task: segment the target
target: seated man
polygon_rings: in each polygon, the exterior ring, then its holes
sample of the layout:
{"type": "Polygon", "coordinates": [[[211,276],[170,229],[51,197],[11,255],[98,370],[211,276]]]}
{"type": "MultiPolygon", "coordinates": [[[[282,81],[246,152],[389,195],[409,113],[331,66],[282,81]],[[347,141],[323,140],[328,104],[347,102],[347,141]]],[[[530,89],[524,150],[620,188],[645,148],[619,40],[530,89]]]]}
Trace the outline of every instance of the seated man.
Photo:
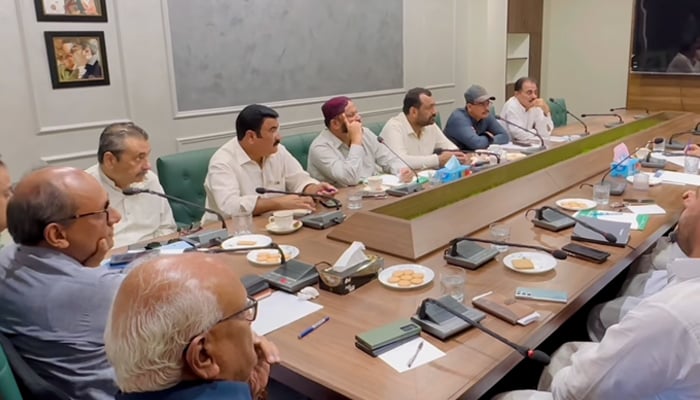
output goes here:
{"type": "Polygon", "coordinates": [[[403,101],[403,110],[396,116],[389,119],[382,129],[380,136],[384,139],[386,144],[407,162],[412,169],[437,169],[443,167],[448,160],[454,155],[464,164],[470,159],[459,151],[450,150],[458,150],[455,144],[448,140],[435,122],[437,114],[436,103],[429,90],[422,88],[414,88],[407,92],[403,101]],[[435,153],[442,150],[439,155],[435,153]]]}
{"type": "MultiPolygon", "coordinates": [[[[538,90],[536,82],[532,78],[526,77],[521,77],[514,84],[514,94],[504,105],[501,112],[502,118],[524,128],[533,129],[544,138],[549,137],[554,128],[549,107],[546,101],[538,97],[538,90]]],[[[539,138],[530,131],[524,130],[514,126],[504,123],[503,126],[509,134],[512,141],[516,143],[527,143],[531,142],[540,143],[539,138]]]]}
{"type": "Polygon", "coordinates": [[[115,397],[119,400],[174,399],[250,399],[257,396],[266,386],[271,364],[280,362],[276,347],[269,342],[256,340],[251,330],[251,324],[257,316],[257,301],[246,296],[246,292],[235,270],[225,257],[191,253],[185,255],[155,258],[135,267],[125,279],[115,298],[105,333],[105,351],[114,368],[117,383],[122,392],[115,397]]]}
{"type": "Polygon", "coordinates": [[[156,174],[152,172],[149,157],[151,150],[147,133],[140,127],[132,123],[115,123],[107,126],[100,135],[97,158],[99,163],[85,170],[91,175],[96,178],[108,193],[111,206],[122,214],[122,219],[114,228],[115,247],[125,246],[134,243],[148,240],[175,232],[176,226],[170,205],[166,199],[148,194],[141,194],[126,196],[122,192],[125,188],[132,187],[164,192],[156,174]]]}
{"type": "Polygon", "coordinates": [[[120,221],[120,213],[111,207],[107,193],[95,179],[82,170],[64,167],[48,167],[32,172],[20,181],[7,207],[8,228],[16,244],[7,245],[0,252],[0,331],[9,336],[20,354],[34,371],[72,398],[79,399],[112,399],[117,391],[112,370],[105,356],[102,337],[112,299],[123,278],[122,274],[98,266],[113,245],[114,226],[120,221]]]}
{"type": "Polygon", "coordinates": [[[11,242],[11,240],[6,230],[7,226],[6,210],[7,204],[13,193],[12,182],[7,168],[4,162],[0,159],[0,248],[2,248],[4,244],[11,242]]]}
{"type": "Polygon", "coordinates": [[[308,163],[308,169],[310,174],[318,179],[327,180],[340,187],[354,186],[370,176],[382,173],[400,175],[401,181],[408,182],[413,178],[412,172],[385,146],[379,143],[376,136],[368,129],[363,127],[361,117],[355,105],[349,98],[341,96],[332,98],[323,104],[322,111],[326,127],[312,143],[309,150],[308,163]]]}
{"type": "MultiPolygon", "coordinates": [[[[309,175],[280,142],[278,112],[264,105],[253,104],[246,107],[240,112],[236,120],[237,137],[224,144],[211,158],[204,185],[207,195],[206,206],[228,216],[246,214],[258,215],[270,211],[288,209],[315,209],[315,204],[311,197],[292,195],[260,195],[256,193],[256,188],[260,187],[277,190],[311,194],[332,195],[337,191],[334,187],[326,183],[320,183],[309,175]]],[[[203,222],[216,221],[216,216],[207,212],[203,217],[203,222]]]]}
{"type": "MultiPolygon", "coordinates": [[[[700,204],[697,200],[682,212],[678,226],[677,237],[679,248],[693,260],[681,259],[668,265],[669,272],[674,276],[671,284],[659,292],[647,298],[624,316],[620,323],[610,327],[600,343],[567,343],[553,355],[552,362],[540,379],[539,389],[549,391],[554,399],[672,399],[697,398],[700,391],[700,313],[696,310],[700,297],[700,204]]],[[[541,392],[517,391],[498,396],[498,400],[511,399],[536,399],[545,398],[541,392]]]]}
{"type": "Polygon", "coordinates": [[[447,121],[444,131],[446,136],[462,150],[469,150],[486,149],[492,144],[504,144],[509,142],[509,137],[507,132],[494,116],[490,115],[490,106],[495,97],[489,95],[483,87],[473,84],[464,94],[466,106],[453,111],[447,121]]]}

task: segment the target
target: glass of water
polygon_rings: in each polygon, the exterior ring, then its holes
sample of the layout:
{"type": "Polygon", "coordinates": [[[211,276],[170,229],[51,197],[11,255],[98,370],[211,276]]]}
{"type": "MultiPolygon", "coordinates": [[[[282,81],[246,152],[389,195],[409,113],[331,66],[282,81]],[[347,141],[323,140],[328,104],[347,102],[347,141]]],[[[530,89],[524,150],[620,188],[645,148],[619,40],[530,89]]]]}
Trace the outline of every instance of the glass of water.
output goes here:
{"type": "Polygon", "coordinates": [[[245,235],[253,233],[253,221],[252,214],[248,212],[241,210],[240,212],[236,213],[231,216],[232,222],[233,231],[232,235],[235,236],[245,235]]]}
{"type": "Polygon", "coordinates": [[[355,191],[357,192],[350,193],[348,196],[347,207],[354,210],[361,209],[362,207],[362,191],[355,191]]]}
{"type": "Polygon", "coordinates": [[[659,152],[663,153],[665,150],[665,139],[661,138],[664,140],[661,140],[659,143],[653,142],[652,152],[659,152]]]}
{"type": "MultiPolygon", "coordinates": [[[[489,226],[489,230],[492,240],[502,242],[508,241],[510,237],[510,226],[504,223],[499,222],[493,223],[489,226]]],[[[493,249],[494,247],[498,252],[503,252],[507,251],[508,247],[507,245],[502,245],[492,244],[493,249]]]]}
{"type": "Polygon", "coordinates": [[[599,205],[606,205],[609,203],[610,195],[610,187],[609,183],[606,182],[602,183],[598,183],[593,186],[593,200],[599,205]]]}
{"type": "Polygon", "coordinates": [[[466,272],[463,268],[448,266],[446,266],[441,274],[441,283],[442,295],[448,295],[460,302],[464,301],[465,294],[466,272]]]}
{"type": "Polygon", "coordinates": [[[698,174],[699,165],[700,161],[700,158],[699,158],[692,156],[685,156],[684,161],[684,172],[690,174],[698,174]]]}

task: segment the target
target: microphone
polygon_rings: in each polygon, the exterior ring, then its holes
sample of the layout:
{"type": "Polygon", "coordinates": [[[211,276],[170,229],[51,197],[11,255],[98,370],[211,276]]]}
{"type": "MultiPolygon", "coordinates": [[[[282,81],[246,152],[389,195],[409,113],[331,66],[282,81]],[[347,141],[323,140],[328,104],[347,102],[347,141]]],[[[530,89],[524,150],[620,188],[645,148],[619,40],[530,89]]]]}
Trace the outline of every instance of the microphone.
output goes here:
{"type": "Polygon", "coordinates": [[[272,189],[268,189],[261,187],[255,189],[256,193],[260,194],[271,193],[289,195],[305,196],[310,197],[315,200],[319,200],[325,207],[331,208],[335,207],[338,211],[342,205],[340,201],[331,196],[317,194],[313,194],[301,192],[295,192],[276,190],[272,189]]]}
{"type": "Polygon", "coordinates": [[[610,128],[624,124],[624,122],[622,118],[619,114],[615,113],[591,113],[587,114],[581,114],[582,118],[598,116],[613,116],[618,118],[618,121],[605,124],[603,125],[607,128],[610,128]]]}
{"type": "MultiPolygon", "coordinates": [[[[659,144],[663,142],[663,138],[658,137],[648,141],[644,146],[637,147],[634,151],[629,153],[625,158],[611,166],[605,173],[601,179],[601,184],[605,182],[606,177],[616,168],[621,165],[637,153],[637,151],[643,148],[647,148],[651,144],[659,144]]],[[[624,180],[610,185],[610,195],[621,195],[625,191],[627,184],[624,180]]]]}
{"type": "Polygon", "coordinates": [[[550,103],[554,104],[576,120],[583,125],[584,129],[584,133],[580,134],[580,136],[586,136],[590,135],[587,124],[581,119],[571,112],[566,108],[562,105],[560,103],[556,102],[554,98],[549,98],[550,103]]]}
{"type": "MultiPolygon", "coordinates": [[[[649,109],[645,108],[641,108],[643,111],[644,109],[645,114],[639,114],[634,116],[635,119],[641,119],[646,117],[649,113],[649,109]]],[[[626,107],[618,107],[616,108],[610,108],[609,112],[614,112],[618,110],[630,110],[626,107]]]]}
{"type": "Polygon", "coordinates": [[[227,227],[224,216],[219,212],[196,203],[189,201],[164,193],[154,191],[146,189],[142,189],[130,187],[123,189],[122,192],[123,194],[129,196],[144,193],[158,196],[184,205],[215,214],[221,223],[221,228],[227,230],[227,227]]]}
{"type": "Polygon", "coordinates": [[[384,138],[378,135],[377,137],[378,142],[382,144],[404,164],[409,168],[416,178],[416,182],[403,185],[394,188],[386,191],[388,193],[397,196],[402,196],[408,194],[417,192],[423,189],[422,184],[423,183],[416,170],[413,168],[387,144],[385,142],[384,138]]]}
{"type": "Polygon", "coordinates": [[[604,231],[585,222],[578,218],[574,217],[559,210],[555,208],[548,206],[543,206],[540,210],[547,210],[558,214],[562,216],[570,219],[574,221],[584,227],[594,232],[599,234],[605,238],[608,242],[613,243],[617,243],[617,237],[613,234],[609,232],[604,231]]]}
{"type": "MultiPolygon", "coordinates": [[[[503,118],[499,115],[495,115],[495,118],[506,123],[507,124],[525,131],[534,135],[540,140],[540,147],[535,149],[535,151],[542,150],[546,149],[545,143],[543,137],[534,129],[528,129],[521,126],[503,118]]],[[[527,151],[523,151],[526,152],[527,154],[527,151]]]]}
{"type": "Polygon", "coordinates": [[[229,237],[228,231],[224,216],[219,212],[196,203],[163,193],[150,190],[129,187],[122,190],[122,194],[129,196],[143,193],[158,196],[184,205],[215,214],[221,223],[221,230],[203,232],[183,237],[182,239],[196,247],[207,244],[219,244],[225,239],[229,237]]]}
{"type": "Polygon", "coordinates": [[[549,249],[544,247],[533,245],[514,243],[494,240],[482,239],[467,237],[460,237],[452,240],[448,245],[452,246],[461,241],[470,241],[475,242],[509,246],[516,247],[533,249],[543,251],[551,255],[557,259],[564,260],[567,258],[568,254],[562,250],[556,249],[549,249]]]}
{"type": "Polygon", "coordinates": [[[432,298],[424,299],[422,307],[427,303],[433,304],[441,308],[451,314],[499,341],[514,349],[515,350],[524,357],[530,359],[540,362],[546,365],[550,363],[550,357],[545,353],[539,350],[529,348],[516,344],[495,332],[485,327],[481,324],[464,315],[459,313],[440,302],[432,298]]]}
{"type": "Polygon", "coordinates": [[[668,139],[667,143],[665,147],[674,150],[684,150],[686,145],[682,143],[673,142],[673,139],[679,136],[689,134],[700,135],[700,130],[698,130],[700,123],[693,130],[683,131],[672,134],[668,139]]]}
{"type": "Polygon", "coordinates": [[[287,263],[284,252],[276,242],[272,242],[269,244],[264,246],[246,247],[239,247],[226,249],[222,248],[218,248],[206,249],[203,250],[199,249],[186,249],[185,252],[195,251],[209,253],[227,253],[248,252],[253,250],[272,249],[277,250],[280,255],[280,264],[283,265],[287,263]]]}

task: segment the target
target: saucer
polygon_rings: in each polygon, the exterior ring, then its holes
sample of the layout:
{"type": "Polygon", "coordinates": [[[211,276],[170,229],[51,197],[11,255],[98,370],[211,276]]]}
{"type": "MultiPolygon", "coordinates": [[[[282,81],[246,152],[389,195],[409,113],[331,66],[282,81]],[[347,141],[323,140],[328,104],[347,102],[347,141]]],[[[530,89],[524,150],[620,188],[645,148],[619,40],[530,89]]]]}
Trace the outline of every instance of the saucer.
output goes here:
{"type": "Polygon", "coordinates": [[[301,221],[295,220],[291,227],[282,229],[273,223],[268,223],[265,228],[269,232],[276,234],[288,234],[296,231],[300,229],[303,225],[301,221]]]}
{"type": "Polygon", "coordinates": [[[253,247],[265,246],[269,245],[273,240],[268,236],[256,234],[250,234],[248,235],[234,236],[224,241],[220,246],[224,249],[243,249],[253,247]]]}

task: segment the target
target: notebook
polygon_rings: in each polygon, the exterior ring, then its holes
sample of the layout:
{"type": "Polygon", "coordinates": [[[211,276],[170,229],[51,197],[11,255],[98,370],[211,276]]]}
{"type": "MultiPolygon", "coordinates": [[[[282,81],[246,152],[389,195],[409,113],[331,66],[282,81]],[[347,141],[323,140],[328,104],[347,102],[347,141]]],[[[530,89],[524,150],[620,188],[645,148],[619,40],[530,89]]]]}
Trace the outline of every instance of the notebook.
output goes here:
{"type": "Polygon", "coordinates": [[[475,307],[495,316],[514,325],[517,324],[526,325],[539,319],[540,315],[532,308],[524,303],[518,302],[515,298],[506,296],[493,292],[490,292],[473,298],[472,303],[475,307]]]}

